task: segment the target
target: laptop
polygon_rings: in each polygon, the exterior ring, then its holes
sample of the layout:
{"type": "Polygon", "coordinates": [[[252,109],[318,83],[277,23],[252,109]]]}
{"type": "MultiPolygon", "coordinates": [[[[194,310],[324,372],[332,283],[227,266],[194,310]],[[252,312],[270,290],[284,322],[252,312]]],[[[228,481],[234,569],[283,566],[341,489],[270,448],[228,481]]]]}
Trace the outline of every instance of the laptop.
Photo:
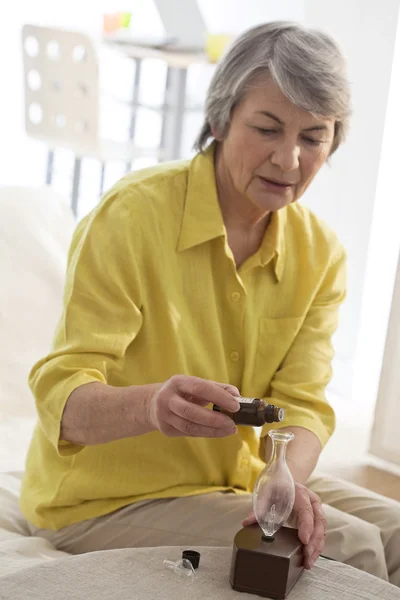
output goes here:
{"type": "Polygon", "coordinates": [[[128,31],[120,31],[115,37],[115,41],[122,43],[133,44],[148,47],[158,48],[166,50],[186,52],[204,52],[206,35],[207,30],[205,22],[198,6],[196,0],[153,0],[158,11],[165,30],[165,35],[157,36],[146,35],[145,37],[134,35],[128,31]]]}

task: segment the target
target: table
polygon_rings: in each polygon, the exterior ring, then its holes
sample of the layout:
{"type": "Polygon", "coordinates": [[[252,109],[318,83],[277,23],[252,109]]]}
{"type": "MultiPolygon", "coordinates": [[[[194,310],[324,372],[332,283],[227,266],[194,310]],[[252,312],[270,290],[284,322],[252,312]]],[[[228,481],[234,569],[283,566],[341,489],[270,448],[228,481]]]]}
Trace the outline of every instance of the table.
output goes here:
{"type": "Polygon", "coordinates": [[[162,128],[160,144],[160,154],[163,160],[174,160],[180,158],[183,122],[186,106],[186,95],[187,73],[189,67],[195,64],[210,64],[205,53],[199,52],[184,52],[137,45],[105,38],[104,42],[106,46],[120,53],[125,57],[134,60],[136,65],[132,91],[131,104],[132,109],[129,133],[129,140],[133,140],[135,133],[137,109],[139,104],[139,96],[142,62],[146,59],[158,59],[164,61],[167,66],[167,73],[164,97],[164,103],[162,107],[162,128]]]}

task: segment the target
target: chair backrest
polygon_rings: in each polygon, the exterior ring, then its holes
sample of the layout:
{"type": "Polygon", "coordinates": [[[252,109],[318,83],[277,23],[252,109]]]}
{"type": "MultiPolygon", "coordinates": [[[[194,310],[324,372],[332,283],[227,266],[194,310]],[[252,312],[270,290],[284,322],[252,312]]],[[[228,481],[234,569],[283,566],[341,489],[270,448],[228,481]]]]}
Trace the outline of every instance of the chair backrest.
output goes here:
{"type": "Polygon", "coordinates": [[[52,148],[70,148],[77,154],[96,151],[98,143],[99,117],[99,91],[97,54],[89,37],[81,33],[26,24],[22,30],[22,46],[24,70],[25,110],[25,128],[29,136],[45,142],[52,148]]]}
{"type": "Polygon", "coordinates": [[[62,310],[62,298],[68,249],[76,223],[68,204],[51,188],[0,187],[0,271],[1,275],[0,296],[0,423],[6,418],[30,417],[35,415],[35,405],[27,381],[29,372],[34,363],[49,352],[56,325],[62,310]]]}

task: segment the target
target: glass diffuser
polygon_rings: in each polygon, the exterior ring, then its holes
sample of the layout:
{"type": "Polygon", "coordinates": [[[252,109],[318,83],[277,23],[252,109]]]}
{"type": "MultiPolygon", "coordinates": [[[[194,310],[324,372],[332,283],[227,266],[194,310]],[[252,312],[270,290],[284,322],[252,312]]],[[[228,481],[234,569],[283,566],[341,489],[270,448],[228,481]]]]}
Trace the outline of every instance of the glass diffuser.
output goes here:
{"type": "Polygon", "coordinates": [[[295,494],[295,487],[293,478],[286,462],[286,452],[287,444],[295,437],[293,433],[289,432],[282,432],[278,430],[271,430],[268,433],[272,441],[272,450],[270,459],[258,478],[253,493],[253,507],[255,516],[266,540],[273,540],[276,532],[284,523],[289,517],[293,509],[295,494]]]}

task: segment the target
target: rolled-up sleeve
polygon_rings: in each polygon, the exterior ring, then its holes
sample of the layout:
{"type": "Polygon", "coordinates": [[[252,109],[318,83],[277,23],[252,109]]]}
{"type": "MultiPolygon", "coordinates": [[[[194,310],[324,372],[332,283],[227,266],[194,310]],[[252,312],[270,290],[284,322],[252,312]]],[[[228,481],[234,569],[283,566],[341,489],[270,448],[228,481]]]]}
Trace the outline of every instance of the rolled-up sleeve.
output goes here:
{"type": "Polygon", "coordinates": [[[40,424],[47,438],[61,456],[78,452],[82,447],[60,440],[60,428],[63,411],[69,395],[79,386],[92,382],[107,383],[110,369],[116,371],[123,363],[126,349],[136,336],[142,325],[140,281],[137,269],[129,219],[123,209],[123,203],[114,202],[110,210],[103,206],[102,211],[95,211],[78,225],[70,248],[62,314],[55,335],[51,353],[35,364],[30,374],[29,383],[35,399],[40,424]]]}
{"type": "MultiPolygon", "coordinates": [[[[322,447],[326,444],[335,427],[335,417],[333,409],[326,400],[325,391],[332,376],[331,362],[334,354],[332,343],[332,336],[338,325],[339,306],[345,297],[346,289],[346,254],[341,246],[333,255],[317,294],[292,345],[279,369],[271,381],[270,394],[264,399],[268,402],[277,405],[285,409],[285,420],[279,424],[274,424],[273,428],[295,426],[302,427],[314,433],[320,441],[322,447]]],[[[271,428],[271,425],[265,425],[261,433],[261,441],[260,456],[265,456],[264,442],[263,438],[271,428]]]]}

